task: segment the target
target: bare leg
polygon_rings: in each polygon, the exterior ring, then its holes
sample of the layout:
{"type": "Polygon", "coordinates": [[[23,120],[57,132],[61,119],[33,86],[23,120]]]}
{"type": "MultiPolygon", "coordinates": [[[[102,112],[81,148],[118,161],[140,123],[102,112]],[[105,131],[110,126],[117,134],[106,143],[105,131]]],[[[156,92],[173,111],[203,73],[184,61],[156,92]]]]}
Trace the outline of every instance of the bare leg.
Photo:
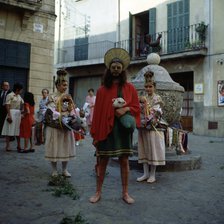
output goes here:
{"type": "Polygon", "coordinates": [[[98,172],[97,179],[96,177],[97,183],[97,187],[96,192],[94,196],[90,197],[89,201],[92,203],[95,203],[99,201],[101,197],[102,187],[104,179],[107,166],[109,158],[107,157],[100,157],[99,159],[98,172]]]}
{"type": "Polygon", "coordinates": [[[33,148],[33,144],[32,137],[28,140],[30,140],[30,150],[34,149],[33,148]]]}
{"type": "Polygon", "coordinates": [[[17,144],[17,151],[20,151],[21,150],[20,137],[18,136],[16,136],[17,144]]]}
{"type": "Polygon", "coordinates": [[[5,138],[6,144],[6,149],[5,147],[6,151],[10,151],[10,136],[6,136],[5,138]]]}
{"type": "Polygon", "coordinates": [[[125,202],[129,204],[130,204],[134,203],[134,199],[128,194],[128,184],[129,168],[129,164],[128,157],[126,156],[124,156],[119,158],[121,173],[122,186],[123,190],[122,195],[123,195],[122,197],[125,202]]]}
{"type": "Polygon", "coordinates": [[[28,143],[29,139],[28,138],[24,138],[24,150],[28,150],[28,143]]]}

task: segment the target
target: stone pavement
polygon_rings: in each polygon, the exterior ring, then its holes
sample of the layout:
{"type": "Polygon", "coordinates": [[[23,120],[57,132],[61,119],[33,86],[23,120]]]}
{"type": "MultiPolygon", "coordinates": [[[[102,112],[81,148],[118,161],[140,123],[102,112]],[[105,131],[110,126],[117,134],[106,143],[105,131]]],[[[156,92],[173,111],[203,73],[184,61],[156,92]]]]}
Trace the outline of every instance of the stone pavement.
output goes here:
{"type": "Polygon", "coordinates": [[[89,135],[77,149],[77,158],[69,162],[69,170],[72,175],[71,182],[77,190],[80,197],[78,200],[73,200],[67,196],[55,197],[45,189],[49,189],[48,182],[51,169],[49,163],[44,160],[44,146],[36,146],[36,153],[20,154],[16,152],[16,142],[11,143],[14,147],[13,152],[4,152],[4,139],[0,139],[0,184],[1,188],[0,193],[0,224],[59,224],[63,217],[68,216],[75,216],[80,212],[83,217],[87,220],[89,224],[203,224],[224,224],[224,138],[217,138],[197,136],[189,134],[189,146],[192,152],[201,156],[202,160],[202,164],[200,169],[196,170],[173,172],[157,172],[157,182],[153,184],[141,183],[136,183],[136,178],[142,174],[139,170],[131,169],[130,176],[129,192],[135,199],[135,204],[131,205],[125,204],[121,199],[121,185],[119,167],[115,162],[111,161],[108,167],[108,174],[105,179],[102,197],[100,201],[96,204],[92,204],[88,202],[89,197],[95,192],[95,177],[93,169],[95,163],[94,150],[89,135]]]}

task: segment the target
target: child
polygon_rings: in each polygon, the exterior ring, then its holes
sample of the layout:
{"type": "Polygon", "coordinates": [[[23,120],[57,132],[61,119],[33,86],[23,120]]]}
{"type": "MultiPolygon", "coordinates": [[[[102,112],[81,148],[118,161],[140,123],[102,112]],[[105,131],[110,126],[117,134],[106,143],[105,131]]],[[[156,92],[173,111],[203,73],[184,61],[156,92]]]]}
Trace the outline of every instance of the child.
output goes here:
{"type": "Polygon", "coordinates": [[[146,72],[145,77],[145,95],[140,98],[141,118],[141,127],[138,132],[138,162],[143,164],[143,168],[144,172],[143,176],[137,178],[138,183],[145,180],[149,183],[152,183],[156,181],[155,174],[157,164],[158,165],[165,165],[165,145],[164,134],[162,130],[159,125],[162,121],[161,117],[162,113],[162,109],[161,107],[163,104],[161,97],[155,93],[155,89],[156,85],[154,79],[154,72],[146,72]],[[150,166],[150,175],[149,172],[149,164],[150,166]]]}
{"type": "MultiPolygon", "coordinates": [[[[76,147],[77,146],[79,146],[81,140],[84,140],[85,130],[82,128],[79,129],[81,130],[74,132],[75,140],[76,147]]],[[[77,116],[79,116],[83,123],[84,122],[86,123],[85,113],[82,108],[81,110],[77,107],[76,106],[75,111],[77,116]]]]}
{"type": "Polygon", "coordinates": [[[24,109],[22,113],[22,117],[20,127],[20,138],[24,138],[24,149],[19,151],[22,153],[32,152],[36,151],[33,149],[32,132],[32,127],[34,124],[35,119],[34,118],[34,106],[35,104],[34,99],[34,95],[30,92],[26,92],[24,95],[24,109]],[[28,143],[30,139],[30,146],[28,150],[28,143]]]}

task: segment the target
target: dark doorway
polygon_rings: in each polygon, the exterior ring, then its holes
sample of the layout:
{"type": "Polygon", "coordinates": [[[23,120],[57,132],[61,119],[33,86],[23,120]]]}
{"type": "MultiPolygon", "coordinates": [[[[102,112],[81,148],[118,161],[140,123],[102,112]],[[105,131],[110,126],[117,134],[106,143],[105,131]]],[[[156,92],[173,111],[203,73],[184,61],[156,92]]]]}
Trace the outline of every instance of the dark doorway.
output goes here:
{"type": "Polygon", "coordinates": [[[181,122],[184,130],[192,131],[193,129],[193,105],[194,99],[193,86],[194,81],[193,76],[193,72],[185,72],[181,73],[176,73],[170,74],[171,78],[176,82],[183,86],[185,90],[183,98],[183,103],[181,117],[181,122]]]}

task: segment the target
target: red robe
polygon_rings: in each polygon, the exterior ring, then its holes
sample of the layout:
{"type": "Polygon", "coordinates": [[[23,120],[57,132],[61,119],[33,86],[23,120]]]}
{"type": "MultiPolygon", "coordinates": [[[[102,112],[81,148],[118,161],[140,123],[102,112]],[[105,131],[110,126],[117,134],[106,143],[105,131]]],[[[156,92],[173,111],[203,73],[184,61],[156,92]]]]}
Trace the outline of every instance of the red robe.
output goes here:
{"type": "MultiPolygon", "coordinates": [[[[94,140],[100,141],[105,140],[110,132],[112,131],[114,122],[115,110],[112,105],[112,99],[118,97],[118,84],[113,84],[111,88],[107,88],[103,86],[100,87],[97,92],[96,96],[96,100],[94,109],[93,120],[91,128],[91,134],[94,140]]],[[[130,111],[131,115],[135,117],[137,127],[140,127],[140,109],[138,95],[136,90],[134,86],[130,83],[126,83],[122,88],[122,95],[127,104],[125,105],[130,108],[130,111]]]]}

